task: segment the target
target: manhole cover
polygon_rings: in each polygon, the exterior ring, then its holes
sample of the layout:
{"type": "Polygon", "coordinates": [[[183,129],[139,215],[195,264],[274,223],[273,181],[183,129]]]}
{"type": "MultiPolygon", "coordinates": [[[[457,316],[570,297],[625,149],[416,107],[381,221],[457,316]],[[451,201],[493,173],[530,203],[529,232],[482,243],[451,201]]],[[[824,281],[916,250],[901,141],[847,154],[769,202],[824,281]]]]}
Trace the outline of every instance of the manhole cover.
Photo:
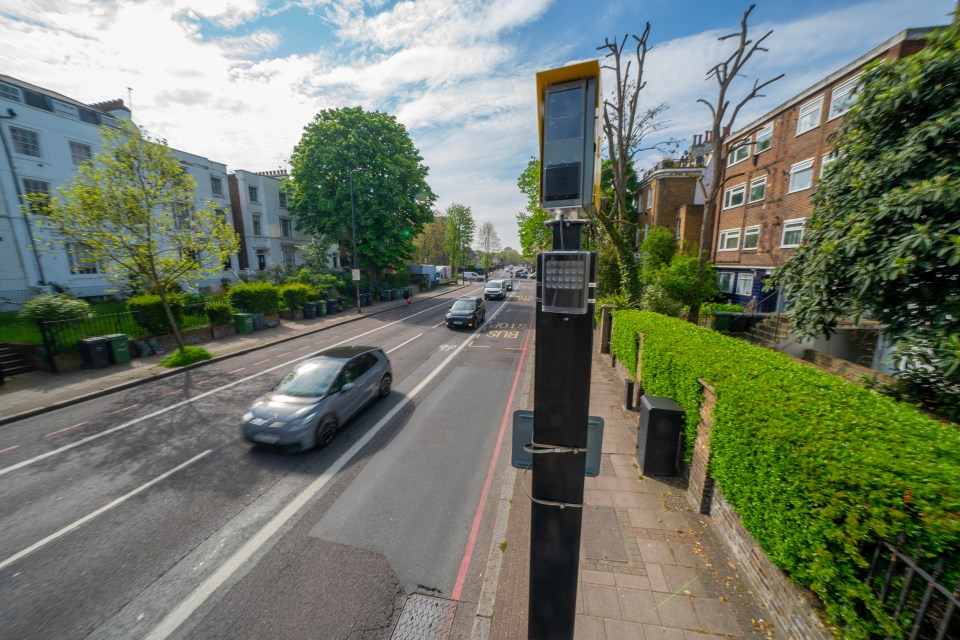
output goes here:
{"type": "Polygon", "coordinates": [[[449,635],[453,622],[456,609],[456,602],[422,594],[412,594],[405,603],[399,620],[390,640],[445,640],[449,635]]]}

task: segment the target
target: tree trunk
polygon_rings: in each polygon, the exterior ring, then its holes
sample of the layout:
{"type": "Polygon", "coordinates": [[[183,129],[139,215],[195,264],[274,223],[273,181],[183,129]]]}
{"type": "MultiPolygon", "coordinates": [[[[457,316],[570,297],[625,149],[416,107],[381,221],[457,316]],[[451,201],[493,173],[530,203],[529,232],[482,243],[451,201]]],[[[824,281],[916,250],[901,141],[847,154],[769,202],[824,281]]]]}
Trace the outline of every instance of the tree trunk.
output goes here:
{"type": "Polygon", "coordinates": [[[171,327],[178,350],[182,353],[185,346],[177,324],[170,308],[165,289],[163,285],[158,285],[157,290],[166,314],[169,323],[171,327]]]}

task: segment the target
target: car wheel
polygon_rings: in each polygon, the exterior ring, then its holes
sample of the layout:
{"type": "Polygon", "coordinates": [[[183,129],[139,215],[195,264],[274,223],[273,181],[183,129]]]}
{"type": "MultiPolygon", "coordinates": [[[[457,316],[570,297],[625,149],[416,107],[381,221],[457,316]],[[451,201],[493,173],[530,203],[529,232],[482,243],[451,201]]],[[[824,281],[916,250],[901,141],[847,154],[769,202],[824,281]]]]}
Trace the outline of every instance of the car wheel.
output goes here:
{"type": "Polygon", "coordinates": [[[317,428],[316,437],[316,446],[322,448],[330,444],[333,440],[336,434],[337,428],[336,421],[331,417],[325,417],[320,423],[317,428]]]}
{"type": "Polygon", "coordinates": [[[385,374],[381,380],[379,396],[383,399],[389,395],[391,388],[392,378],[390,374],[385,374]]]}

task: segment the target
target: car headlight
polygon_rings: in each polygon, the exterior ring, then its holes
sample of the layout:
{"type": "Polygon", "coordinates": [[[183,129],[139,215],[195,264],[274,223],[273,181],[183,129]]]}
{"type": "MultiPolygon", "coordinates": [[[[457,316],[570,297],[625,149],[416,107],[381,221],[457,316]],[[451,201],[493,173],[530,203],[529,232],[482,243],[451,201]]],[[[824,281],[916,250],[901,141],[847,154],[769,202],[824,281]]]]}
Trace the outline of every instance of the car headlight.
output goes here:
{"type": "Polygon", "coordinates": [[[253,419],[254,415],[249,411],[248,411],[243,414],[242,419],[244,422],[248,422],[253,419]]]}
{"type": "Polygon", "coordinates": [[[274,428],[281,428],[287,425],[289,423],[279,421],[275,421],[267,426],[274,428]]]}
{"type": "Polygon", "coordinates": [[[285,423],[287,425],[292,427],[296,427],[301,426],[311,421],[316,417],[316,413],[311,413],[307,415],[285,423]]]}

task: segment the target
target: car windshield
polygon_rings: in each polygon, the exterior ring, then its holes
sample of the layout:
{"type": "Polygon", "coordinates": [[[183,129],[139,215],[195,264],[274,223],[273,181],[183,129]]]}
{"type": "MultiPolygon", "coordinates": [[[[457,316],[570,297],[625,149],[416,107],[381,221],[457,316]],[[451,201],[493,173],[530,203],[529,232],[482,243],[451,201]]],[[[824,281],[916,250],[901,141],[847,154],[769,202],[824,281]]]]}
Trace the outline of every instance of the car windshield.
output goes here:
{"type": "Polygon", "coordinates": [[[497,280],[493,281],[491,281],[487,283],[486,288],[491,289],[496,289],[500,288],[501,284],[501,281],[497,280]]]}
{"type": "Polygon", "coordinates": [[[305,362],[291,371],[274,386],[274,391],[288,395],[306,397],[317,397],[325,395],[329,390],[341,368],[343,363],[337,360],[314,360],[316,361],[305,362]]]}
{"type": "Polygon", "coordinates": [[[456,310],[473,310],[475,307],[475,302],[468,300],[458,300],[453,304],[452,308],[456,310]]]}

